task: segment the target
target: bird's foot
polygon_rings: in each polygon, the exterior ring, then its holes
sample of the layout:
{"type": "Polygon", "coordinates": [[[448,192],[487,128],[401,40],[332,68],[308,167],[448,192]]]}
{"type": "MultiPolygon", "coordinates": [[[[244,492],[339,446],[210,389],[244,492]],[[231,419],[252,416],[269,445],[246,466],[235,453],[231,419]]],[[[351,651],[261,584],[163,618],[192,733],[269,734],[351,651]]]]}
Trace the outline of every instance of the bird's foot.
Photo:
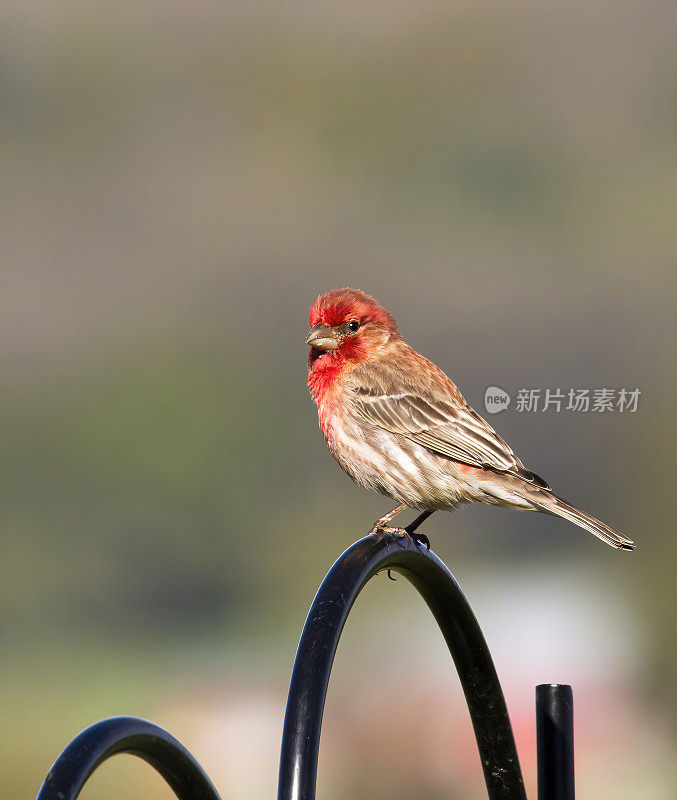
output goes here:
{"type": "Polygon", "coordinates": [[[375,535],[377,542],[381,541],[385,535],[391,536],[395,538],[406,539],[406,548],[410,548],[412,541],[419,546],[425,546],[426,552],[430,552],[430,542],[427,536],[424,534],[409,530],[408,528],[393,527],[377,523],[369,530],[369,535],[375,535]]]}
{"type": "Polygon", "coordinates": [[[412,539],[416,537],[416,534],[412,534],[405,528],[387,526],[376,523],[370,530],[369,533],[375,535],[377,542],[381,541],[385,535],[395,538],[406,539],[406,545],[407,549],[410,547],[412,539]]]}
{"type": "Polygon", "coordinates": [[[384,536],[391,536],[397,539],[407,539],[407,551],[411,546],[412,542],[420,547],[425,547],[426,554],[430,552],[430,539],[423,533],[417,533],[406,528],[392,528],[387,525],[374,525],[368,533],[376,535],[376,541],[379,543],[384,536]]]}

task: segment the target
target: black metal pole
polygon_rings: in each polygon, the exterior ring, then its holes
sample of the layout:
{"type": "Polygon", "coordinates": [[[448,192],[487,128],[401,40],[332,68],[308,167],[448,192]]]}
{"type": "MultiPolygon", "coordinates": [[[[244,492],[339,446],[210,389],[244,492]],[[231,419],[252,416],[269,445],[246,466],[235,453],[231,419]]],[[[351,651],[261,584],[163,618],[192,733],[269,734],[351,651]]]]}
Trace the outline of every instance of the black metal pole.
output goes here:
{"type": "Polygon", "coordinates": [[[574,769],[573,695],[571,686],[560,684],[543,684],[536,686],[537,750],[538,800],[575,800],[574,769]]]}
{"type": "Polygon", "coordinates": [[[320,733],[325,699],[332,664],[340,636],[348,614],[360,590],[377,572],[390,569],[402,574],[416,587],[435,616],[455,663],[470,711],[490,800],[526,800],[522,776],[504,697],[486,642],[470,607],[453,575],[434,553],[414,545],[407,549],[401,541],[384,538],[380,543],[371,535],[352,545],[334,564],[317,592],[302,633],[292,674],[283,732],[278,793],[278,800],[314,800],[320,733]]]}
{"type": "Polygon", "coordinates": [[[89,777],[100,764],[114,754],[125,752],[133,754],[145,760],[161,774],[180,800],[220,800],[218,793],[196,760],[175,738],[158,726],[141,718],[120,716],[105,719],[85,729],[63,751],[52,766],[37,796],[37,800],[75,800],[89,777]]]}

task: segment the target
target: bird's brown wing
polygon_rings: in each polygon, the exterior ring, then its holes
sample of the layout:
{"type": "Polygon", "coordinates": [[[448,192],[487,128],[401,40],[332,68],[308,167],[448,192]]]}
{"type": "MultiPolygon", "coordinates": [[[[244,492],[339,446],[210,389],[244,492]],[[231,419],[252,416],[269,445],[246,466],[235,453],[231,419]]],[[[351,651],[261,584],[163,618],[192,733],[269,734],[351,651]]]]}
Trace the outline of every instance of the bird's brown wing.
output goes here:
{"type": "Polygon", "coordinates": [[[473,466],[511,473],[545,488],[547,484],[537,476],[525,469],[522,463],[509,446],[484,419],[462,400],[452,400],[432,395],[425,396],[411,390],[388,394],[376,394],[365,388],[357,387],[355,393],[355,404],[358,411],[366,420],[394,433],[405,436],[433,452],[473,466]]]}

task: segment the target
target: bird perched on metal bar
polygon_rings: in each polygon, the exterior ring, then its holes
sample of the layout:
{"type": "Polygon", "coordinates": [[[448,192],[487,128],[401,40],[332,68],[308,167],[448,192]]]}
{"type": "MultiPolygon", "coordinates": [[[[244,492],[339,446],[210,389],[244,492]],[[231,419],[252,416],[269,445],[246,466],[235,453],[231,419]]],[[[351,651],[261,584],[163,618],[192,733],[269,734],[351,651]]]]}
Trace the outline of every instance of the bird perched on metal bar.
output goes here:
{"type": "Polygon", "coordinates": [[[429,545],[428,538],[416,531],[420,524],[437,510],[450,510],[465,502],[476,501],[510,509],[539,511],[564,517],[617,549],[632,550],[635,546],[632,540],[594,517],[558,497],[544,480],[526,468],[510,447],[482,417],[470,407],[450,377],[405,342],[393,317],[369,295],[347,287],[320,295],[310,311],[308,387],[318,409],[320,427],[330,451],[345,472],[359,484],[397,500],[397,506],[376,521],[369,532],[383,537],[384,533],[429,545]],[[389,525],[396,515],[409,508],[423,512],[409,525],[403,528],[389,525]]]}

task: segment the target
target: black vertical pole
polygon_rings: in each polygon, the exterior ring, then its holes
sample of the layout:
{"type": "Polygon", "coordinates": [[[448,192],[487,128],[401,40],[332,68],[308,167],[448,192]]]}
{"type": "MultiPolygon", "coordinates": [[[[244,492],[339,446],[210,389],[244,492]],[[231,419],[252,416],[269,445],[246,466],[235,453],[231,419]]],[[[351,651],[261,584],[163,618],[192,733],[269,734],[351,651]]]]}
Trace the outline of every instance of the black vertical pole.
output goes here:
{"type": "Polygon", "coordinates": [[[536,688],[537,751],[538,800],[575,800],[574,776],[573,696],[571,686],[560,684],[540,684],[536,688]]]}

